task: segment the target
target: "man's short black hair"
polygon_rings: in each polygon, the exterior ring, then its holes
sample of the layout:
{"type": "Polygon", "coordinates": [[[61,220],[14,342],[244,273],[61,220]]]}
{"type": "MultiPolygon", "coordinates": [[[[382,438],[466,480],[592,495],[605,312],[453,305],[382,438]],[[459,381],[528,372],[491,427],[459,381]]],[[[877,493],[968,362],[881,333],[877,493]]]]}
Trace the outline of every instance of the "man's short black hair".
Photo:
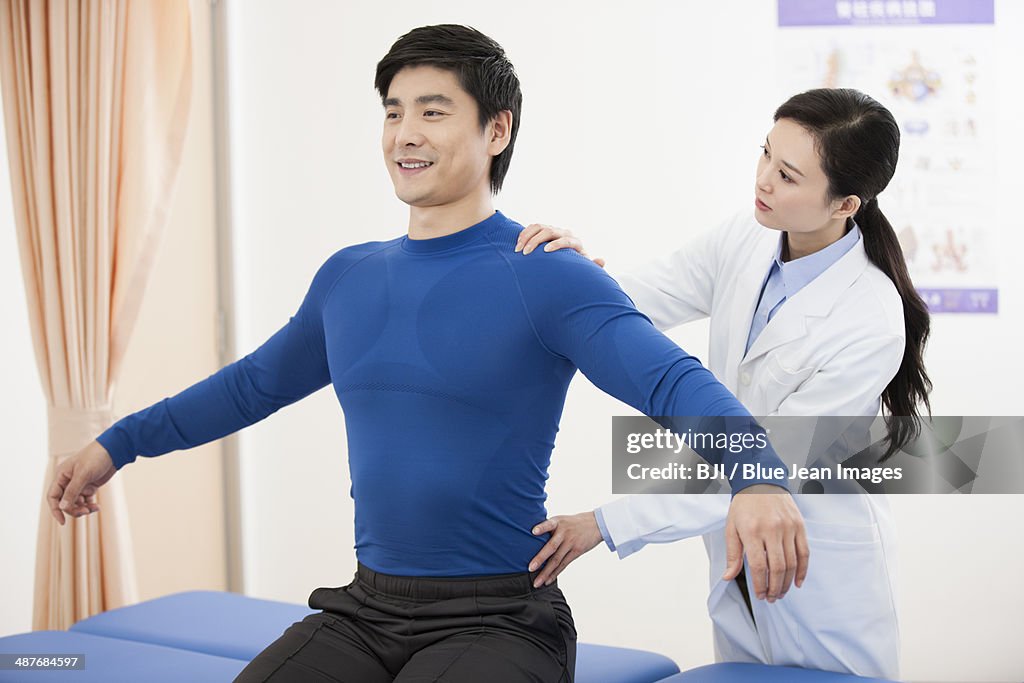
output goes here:
{"type": "Polygon", "coordinates": [[[503,49],[497,42],[473,28],[459,25],[447,24],[416,28],[399,38],[378,64],[376,69],[375,86],[382,99],[386,99],[392,79],[403,67],[427,65],[451,71],[457,76],[460,86],[477,102],[481,129],[502,110],[509,110],[512,115],[512,125],[508,145],[503,152],[492,159],[490,173],[491,191],[496,194],[500,189],[509,166],[520,121],[522,98],[519,80],[503,49]]]}

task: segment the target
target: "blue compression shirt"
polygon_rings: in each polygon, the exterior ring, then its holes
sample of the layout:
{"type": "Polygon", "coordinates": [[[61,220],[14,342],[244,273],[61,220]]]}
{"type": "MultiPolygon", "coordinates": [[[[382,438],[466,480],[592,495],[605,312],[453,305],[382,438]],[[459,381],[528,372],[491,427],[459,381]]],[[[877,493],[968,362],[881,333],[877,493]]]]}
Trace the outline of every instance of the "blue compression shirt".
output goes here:
{"type": "MultiPolygon", "coordinates": [[[[603,270],[571,250],[517,254],[512,251],[521,226],[497,212],[483,222],[448,236],[424,240],[403,238],[342,248],[320,267],[296,315],[257,350],[176,395],[122,419],[98,437],[119,469],[133,459],[201,445],[247,426],[331,383],[345,415],[355,516],[357,560],[377,572],[410,576],[464,576],[522,572],[547,539],[531,535],[532,526],[544,519],[547,471],[567,388],[577,368],[601,389],[650,416],[749,416],[740,403],[696,360],[658,332],[603,270]]],[[[768,468],[783,466],[771,448],[761,451],[701,453],[717,463],[757,462],[768,468]]],[[[765,480],[733,481],[733,491],[765,480]]]]}

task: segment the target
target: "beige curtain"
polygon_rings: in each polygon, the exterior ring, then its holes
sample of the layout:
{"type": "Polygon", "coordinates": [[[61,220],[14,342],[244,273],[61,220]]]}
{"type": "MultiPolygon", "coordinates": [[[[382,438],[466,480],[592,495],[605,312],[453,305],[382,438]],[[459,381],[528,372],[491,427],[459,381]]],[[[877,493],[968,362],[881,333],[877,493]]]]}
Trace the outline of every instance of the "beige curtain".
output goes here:
{"type": "MultiPolygon", "coordinates": [[[[118,372],[137,314],[173,192],[185,136],[191,97],[191,36],[188,0],[0,0],[0,73],[15,219],[37,365],[48,405],[48,463],[42,491],[44,496],[59,460],[79,450],[113,422],[111,407],[118,372]]],[[[96,496],[102,510],[59,527],[42,501],[38,538],[33,629],[63,629],[90,615],[138,600],[121,480],[116,476],[96,496]]]]}

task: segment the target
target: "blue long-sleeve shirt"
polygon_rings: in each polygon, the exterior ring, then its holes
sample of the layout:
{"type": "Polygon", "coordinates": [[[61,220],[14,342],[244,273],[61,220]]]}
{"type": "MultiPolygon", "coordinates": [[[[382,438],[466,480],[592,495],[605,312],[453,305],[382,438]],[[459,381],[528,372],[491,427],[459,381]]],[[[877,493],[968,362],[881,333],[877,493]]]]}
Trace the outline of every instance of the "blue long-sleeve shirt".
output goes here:
{"type": "MultiPolygon", "coordinates": [[[[702,365],[657,331],[606,273],[573,251],[512,253],[520,225],[497,213],[477,225],[447,236],[424,240],[402,238],[344,248],[322,264],[295,316],[258,349],[184,391],[121,420],[97,438],[120,468],[140,455],[152,456],[209,442],[253,423],[331,383],[344,412],[355,513],[356,554],[361,563],[381,573],[421,576],[462,576],[522,572],[546,539],[531,535],[532,526],[546,518],[544,485],[566,391],[577,368],[602,389],[650,416],[748,416],[742,406],[702,365]]],[[[770,468],[782,465],[770,447],[763,452],[701,454],[710,459],[756,461],[770,468]]],[[[761,480],[733,481],[734,491],[761,480]]]]}

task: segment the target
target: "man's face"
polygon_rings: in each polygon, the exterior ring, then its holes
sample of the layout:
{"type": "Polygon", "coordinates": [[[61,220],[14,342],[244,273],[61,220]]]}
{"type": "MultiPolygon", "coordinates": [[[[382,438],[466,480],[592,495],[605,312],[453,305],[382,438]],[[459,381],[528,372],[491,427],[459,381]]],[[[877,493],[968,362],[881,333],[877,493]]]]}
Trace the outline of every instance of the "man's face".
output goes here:
{"type": "Polygon", "coordinates": [[[460,87],[455,73],[431,66],[422,65],[403,68],[394,76],[385,99],[385,117],[382,140],[384,158],[398,197],[410,206],[431,207],[452,204],[473,193],[489,190],[489,172],[494,149],[492,123],[481,129],[476,101],[460,87]]]}

